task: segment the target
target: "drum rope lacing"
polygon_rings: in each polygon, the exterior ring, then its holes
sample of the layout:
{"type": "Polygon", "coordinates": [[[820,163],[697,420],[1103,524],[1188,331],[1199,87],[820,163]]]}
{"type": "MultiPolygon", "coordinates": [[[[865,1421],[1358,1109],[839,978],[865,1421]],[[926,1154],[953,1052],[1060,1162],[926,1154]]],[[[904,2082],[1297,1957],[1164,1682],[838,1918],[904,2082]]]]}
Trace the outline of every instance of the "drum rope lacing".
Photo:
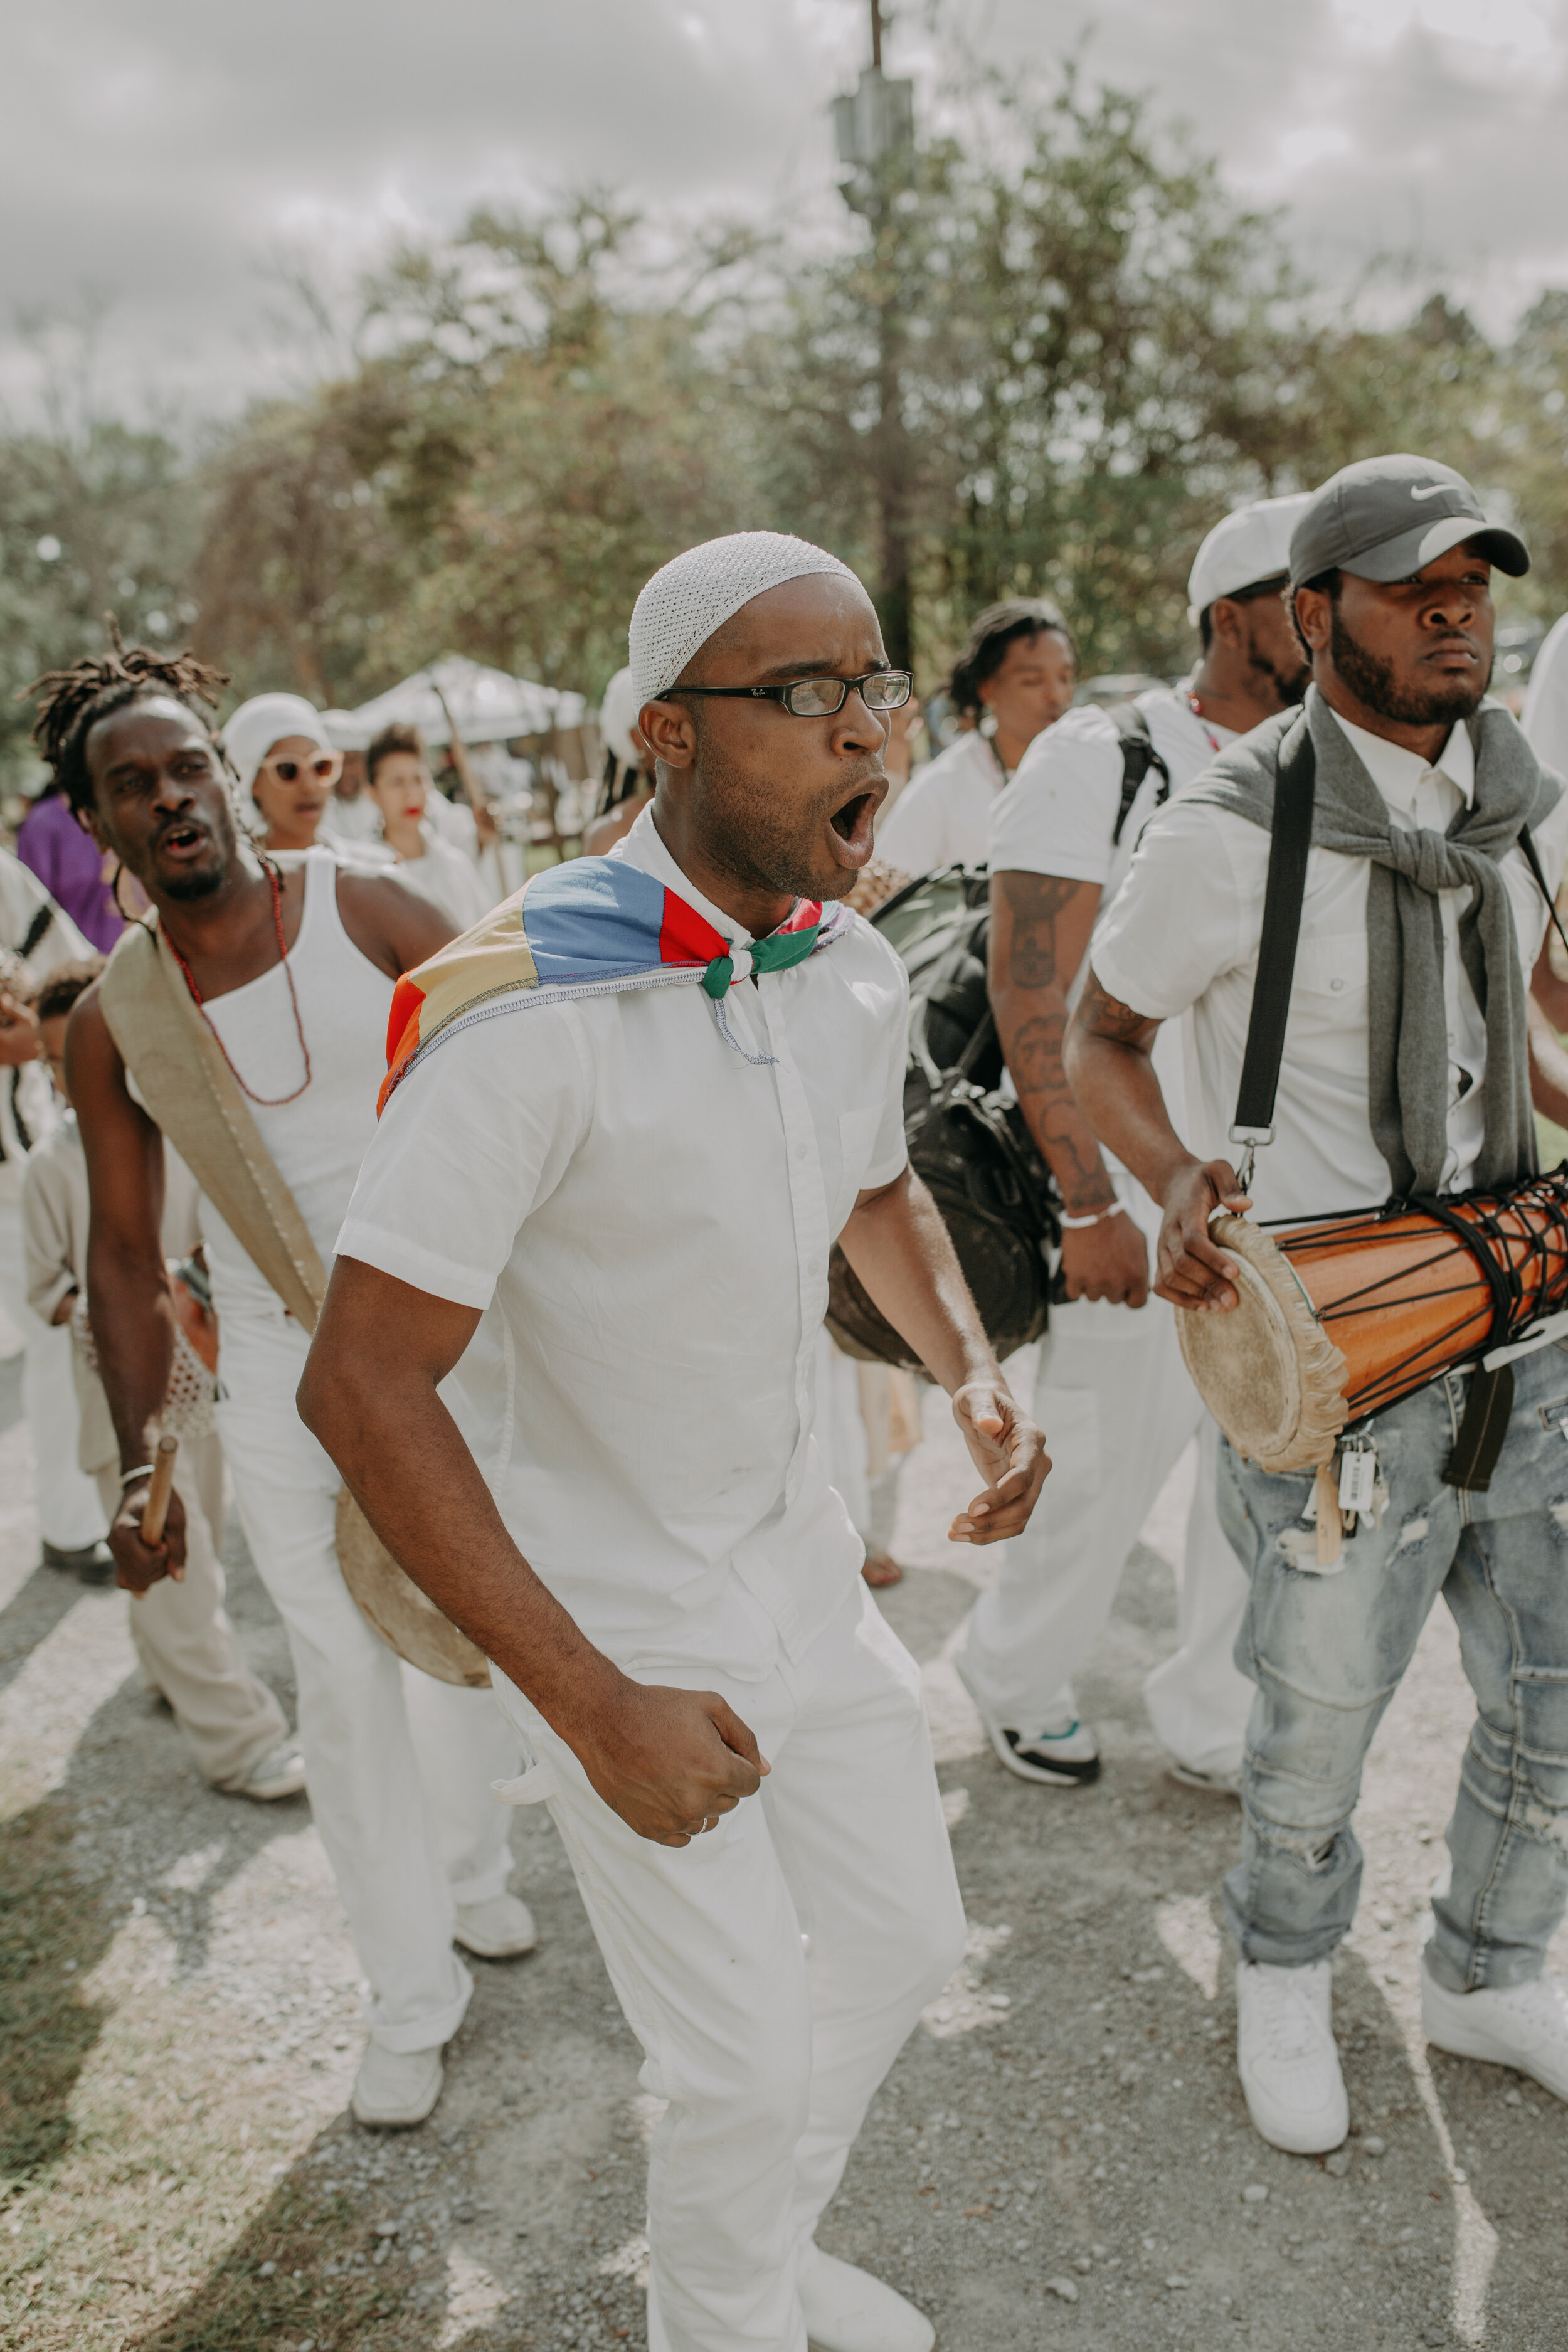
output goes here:
{"type": "MultiPolygon", "coordinates": [[[[1455,1203],[1467,1198],[1415,1197],[1390,1201],[1368,1221],[1342,1212],[1269,1223],[1290,1227],[1278,1244],[1285,1256],[1324,1245],[1329,1226],[1363,1224],[1362,1232],[1342,1236],[1340,1246],[1377,1246],[1388,1223],[1410,1213],[1429,1216],[1459,1241],[1486,1282],[1489,1307],[1485,1328],[1457,1359],[1449,1352],[1458,1332],[1451,1331],[1345,1401],[1354,1417],[1386,1407],[1425,1382],[1434,1372],[1422,1369],[1423,1358],[1440,1347],[1447,1367],[1481,1355],[1513,1339],[1538,1317],[1568,1296],[1568,1177],[1562,1171],[1527,1180],[1507,1197],[1501,1213],[1477,1206],[1462,1215],[1455,1203]],[[1537,1230],[1504,1223],[1510,1210],[1524,1205],[1533,1208],[1544,1220],[1537,1230]]],[[[1397,1285],[1405,1303],[1414,1303],[1407,1286],[1413,1276],[1447,1262],[1447,1252],[1442,1252],[1343,1295],[1321,1314],[1324,1328],[1379,1301],[1379,1296],[1397,1285]]],[[[1425,1294],[1429,1298],[1451,1294],[1445,1288],[1425,1294]]],[[[1466,1286],[1456,1286],[1451,1295],[1462,1296],[1466,1286]]]]}

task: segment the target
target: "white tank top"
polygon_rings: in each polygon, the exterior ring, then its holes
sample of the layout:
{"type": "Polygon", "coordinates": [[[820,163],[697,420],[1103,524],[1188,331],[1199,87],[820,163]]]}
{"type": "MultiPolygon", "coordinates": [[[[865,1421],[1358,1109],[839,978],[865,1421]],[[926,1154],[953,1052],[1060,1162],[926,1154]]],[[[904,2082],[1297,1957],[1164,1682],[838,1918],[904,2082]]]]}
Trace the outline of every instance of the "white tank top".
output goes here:
{"type": "MultiPolygon", "coordinates": [[[[262,1139],[289,1189],[328,1271],[363,1158],[376,1129],[375,1098],[385,1070],[385,1041],[394,982],[356,948],[343,929],[336,901],[337,862],[330,851],[315,848],[306,853],[304,913],[288,960],[310,1063],[310,1082],[296,1099],[272,1107],[248,1101],[262,1139]]],[[[234,1067],[253,1095],[275,1098],[290,1094],[305,1074],[286,973],[276,966],[248,984],[206,1003],[205,1010],[234,1067]]],[[[220,1325],[223,1317],[278,1312],[276,1295],[209,1200],[203,1198],[199,1211],[220,1325]]]]}

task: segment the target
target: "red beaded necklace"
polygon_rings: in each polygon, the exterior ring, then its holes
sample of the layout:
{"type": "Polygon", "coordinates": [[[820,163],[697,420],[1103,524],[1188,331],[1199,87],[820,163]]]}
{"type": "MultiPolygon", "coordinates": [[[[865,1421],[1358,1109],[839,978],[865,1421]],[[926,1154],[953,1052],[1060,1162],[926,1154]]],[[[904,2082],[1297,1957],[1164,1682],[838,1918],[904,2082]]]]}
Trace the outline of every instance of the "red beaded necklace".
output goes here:
{"type": "Polygon", "coordinates": [[[164,936],[185,980],[191,997],[237,1083],[250,1100],[264,1108],[279,1108],[298,1098],[311,1082],[311,1066],[284,939],[279,874],[274,864],[264,856],[260,859],[270,883],[278,948],[289,994],[304,1068],[304,1076],[294,1091],[279,1098],[262,1097],[250,1088],[233,1062],[204,1003],[197,983],[183,955],[165,929],[164,936]]]}
{"type": "Polygon", "coordinates": [[[1196,719],[1213,751],[1217,754],[1223,749],[1220,741],[1205,718],[1198,696],[1189,688],[1186,691],[1186,699],[1190,709],[1196,719]]]}

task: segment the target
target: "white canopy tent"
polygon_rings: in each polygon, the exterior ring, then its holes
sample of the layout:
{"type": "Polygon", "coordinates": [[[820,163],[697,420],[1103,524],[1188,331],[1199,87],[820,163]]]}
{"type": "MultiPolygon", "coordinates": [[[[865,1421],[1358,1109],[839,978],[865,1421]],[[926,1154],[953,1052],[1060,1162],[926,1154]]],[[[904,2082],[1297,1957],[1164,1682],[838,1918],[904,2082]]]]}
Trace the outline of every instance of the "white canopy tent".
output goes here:
{"type": "Polygon", "coordinates": [[[437,748],[449,744],[453,724],[464,744],[475,745],[563,733],[581,728],[587,715],[585,699],[576,693],[552,689],[454,655],[449,654],[355,709],[323,712],[327,731],[336,749],[363,751],[379,730],[393,723],[416,726],[427,745],[437,748]]]}

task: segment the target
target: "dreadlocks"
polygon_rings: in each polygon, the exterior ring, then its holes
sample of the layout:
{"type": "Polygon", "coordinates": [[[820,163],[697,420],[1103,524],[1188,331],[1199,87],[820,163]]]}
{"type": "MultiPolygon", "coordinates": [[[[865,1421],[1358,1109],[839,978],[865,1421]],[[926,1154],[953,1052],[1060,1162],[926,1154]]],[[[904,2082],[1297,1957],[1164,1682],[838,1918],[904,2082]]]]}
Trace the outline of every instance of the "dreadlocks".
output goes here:
{"type": "Polygon", "coordinates": [[[169,695],[194,710],[197,699],[216,709],[220,689],[230,682],[226,674],[198,660],[189,650],[164,656],[140,645],[125,648],[115,616],[105,616],[110,650],[100,657],[83,656],[68,668],[48,672],[17,693],[16,700],[37,699],[37,713],[31,735],[73,811],[89,812],[95,803],[84,751],[88,734],[100,720],[137,699],[161,693],[169,695]]]}

